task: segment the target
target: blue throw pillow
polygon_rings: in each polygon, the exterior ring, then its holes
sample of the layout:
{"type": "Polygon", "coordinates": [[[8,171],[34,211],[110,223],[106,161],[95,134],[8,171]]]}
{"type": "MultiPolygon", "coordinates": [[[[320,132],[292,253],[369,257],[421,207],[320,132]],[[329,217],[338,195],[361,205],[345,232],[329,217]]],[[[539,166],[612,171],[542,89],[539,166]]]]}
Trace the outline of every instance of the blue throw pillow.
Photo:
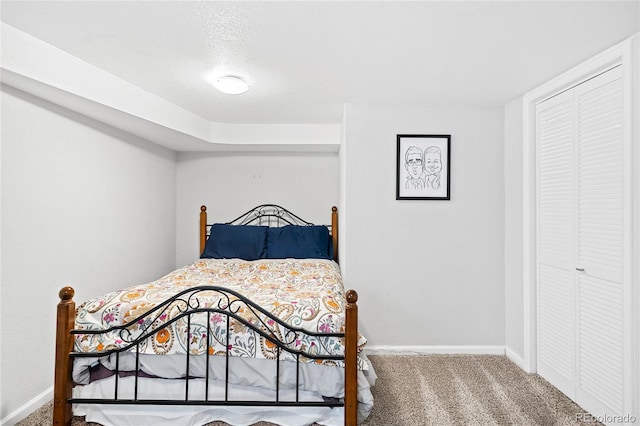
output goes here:
{"type": "Polygon", "coordinates": [[[287,226],[275,228],[269,228],[267,232],[267,258],[274,259],[294,258],[301,259],[307,258],[324,259],[332,259],[332,247],[328,229],[326,226],[307,226],[287,225],[287,226]]]}
{"type": "Polygon", "coordinates": [[[200,258],[213,258],[222,259],[237,258],[247,260],[257,260],[265,257],[267,248],[267,226],[255,226],[241,225],[237,226],[224,224],[214,224],[211,228],[209,237],[206,244],[205,249],[200,258]]]}

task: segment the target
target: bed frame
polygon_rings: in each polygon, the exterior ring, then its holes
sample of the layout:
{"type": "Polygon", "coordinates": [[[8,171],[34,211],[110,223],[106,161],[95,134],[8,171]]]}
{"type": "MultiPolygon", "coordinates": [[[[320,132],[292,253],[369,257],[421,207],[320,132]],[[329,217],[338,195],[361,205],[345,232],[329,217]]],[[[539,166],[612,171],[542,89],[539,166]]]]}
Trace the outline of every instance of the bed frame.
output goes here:
{"type": "MultiPolygon", "coordinates": [[[[345,333],[316,333],[290,326],[241,295],[221,287],[201,286],[184,291],[162,303],[152,310],[132,320],[131,324],[143,318],[150,318],[152,323],[172,304],[180,303],[184,308],[179,318],[202,312],[221,314],[242,323],[267,339],[278,347],[278,354],[284,350],[296,356],[299,365],[300,356],[317,360],[338,360],[344,362],[345,374],[345,401],[331,400],[323,402],[298,401],[296,385],[296,401],[279,401],[279,382],[276,378],[276,401],[245,401],[227,400],[209,400],[207,390],[204,399],[192,400],[188,399],[189,371],[189,354],[185,355],[185,378],[176,380],[185,380],[185,400],[150,400],[137,398],[137,388],[138,372],[135,373],[136,389],[134,399],[118,399],[118,366],[115,375],[115,393],[113,399],[72,399],[72,367],[74,358],[96,356],[96,353],[74,352],[74,334],[87,334],[89,330],[74,330],[76,310],[73,287],[63,287],[59,293],[60,300],[57,310],[53,425],[71,425],[73,403],[94,404],[151,405],[199,405],[222,406],[226,405],[261,406],[313,406],[344,407],[344,425],[357,426],[357,386],[358,320],[357,293],[353,290],[348,290],[345,295],[345,333]],[[344,338],[345,346],[344,357],[328,354],[310,354],[289,349],[286,344],[300,334],[321,338],[329,336],[344,338]],[[255,326],[236,314],[240,307],[247,308],[256,314],[273,321],[280,326],[282,338],[278,338],[278,333],[270,333],[268,325],[264,322],[259,326],[255,326]],[[216,307],[201,308],[198,303],[197,294],[203,291],[219,293],[221,302],[216,307]]],[[[238,225],[256,224],[269,226],[298,225],[312,225],[282,207],[270,203],[256,207],[227,224],[238,225]]],[[[100,355],[116,354],[117,360],[120,353],[135,347],[144,339],[151,338],[161,329],[151,330],[134,339],[127,339],[127,324],[118,327],[121,337],[130,344],[119,349],[103,351],[100,355]]],[[[333,206],[331,225],[327,225],[331,232],[334,260],[338,260],[338,223],[337,208],[333,206]]],[[[203,205],[200,209],[200,253],[204,248],[211,225],[207,223],[207,208],[203,205]]],[[[110,330],[97,331],[93,334],[105,333],[110,330]]],[[[281,361],[278,355],[277,372],[281,361]]]]}

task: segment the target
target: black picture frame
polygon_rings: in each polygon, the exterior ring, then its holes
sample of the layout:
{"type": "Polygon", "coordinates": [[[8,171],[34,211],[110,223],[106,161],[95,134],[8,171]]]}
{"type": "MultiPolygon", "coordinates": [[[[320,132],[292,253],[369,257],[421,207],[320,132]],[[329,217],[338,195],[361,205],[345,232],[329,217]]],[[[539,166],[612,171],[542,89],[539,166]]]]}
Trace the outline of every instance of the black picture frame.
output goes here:
{"type": "Polygon", "coordinates": [[[450,200],[450,175],[451,153],[451,135],[441,134],[422,135],[412,134],[397,134],[396,187],[396,200],[450,200]]]}

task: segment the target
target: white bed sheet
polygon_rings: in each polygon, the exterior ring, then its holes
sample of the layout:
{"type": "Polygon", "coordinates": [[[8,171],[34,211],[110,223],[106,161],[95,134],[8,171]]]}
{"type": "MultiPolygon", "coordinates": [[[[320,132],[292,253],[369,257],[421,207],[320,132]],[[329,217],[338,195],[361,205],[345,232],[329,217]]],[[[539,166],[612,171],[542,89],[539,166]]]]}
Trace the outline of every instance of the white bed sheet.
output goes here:
{"type": "MultiPolygon", "coordinates": [[[[294,389],[296,385],[296,363],[281,360],[278,372],[276,360],[272,360],[237,357],[229,357],[229,383],[238,385],[253,386],[275,389],[276,385],[276,376],[279,376],[279,388],[284,389],[294,389]]],[[[340,367],[300,362],[299,367],[299,384],[301,389],[317,392],[324,396],[339,398],[343,397],[344,369],[340,367]]],[[[143,354],[139,356],[140,370],[150,375],[168,379],[182,378],[186,376],[186,355],[151,355],[143,354]]],[[[74,383],[88,384],[90,377],[88,366],[98,362],[97,358],[79,358],[74,361],[73,377],[74,383]]],[[[226,358],[222,356],[209,356],[209,378],[224,381],[226,373],[226,358]]],[[[202,378],[206,377],[206,356],[189,356],[189,377],[195,377],[202,378]]],[[[136,371],[136,357],[134,353],[124,352],[119,355],[118,369],[122,372],[136,371]]],[[[112,355],[98,359],[100,363],[108,369],[114,371],[116,367],[116,355],[112,355]]]]}
{"type": "MultiPolygon", "coordinates": [[[[317,423],[328,426],[344,424],[344,409],[340,407],[333,408],[321,407],[246,407],[224,406],[176,406],[74,404],[74,415],[86,416],[86,420],[96,422],[106,426],[198,426],[217,420],[238,426],[249,425],[259,421],[266,421],[285,426],[299,426],[317,423]]],[[[267,383],[275,377],[263,363],[274,362],[266,360],[241,358],[231,358],[235,364],[230,371],[228,400],[256,400],[275,401],[275,387],[270,387],[267,383]]],[[[300,381],[310,390],[299,390],[299,399],[303,401],[323,401],[322,396],[343,397],[343,368],[301,363],[300,381]]],[[[138,382],[138,399],[166,399],[185,400],[185,381],[139,377],[138,382]]],[[[375,384],[376,374],[365,354],[360,353],[370,369],[358,372],[358,418],[361,423],[369,414],[374,405],[370,387],[375,384]]],[[[114,398],[114,378],[110,377],[73,388],[73,398],[114,398]]],[[[281,368],[279,401],[295,401],[295,366],[283,361],[281,368]]],[[[217,362],[209,381],[209,400],[224,400],[224,381],[218,380],[224,373],[217,362]]],[[[118,379],[119,399],[133,398],[134,377],[122,377],[118,379]]],[[[189,398],[204,400],[205,390],[205,379],[189,379],[189,398]]],[[[159,359],[166,359],[167,355],[152,357],[143,363],[145,372],[158,375],[166,365],[159,359]]],[[[182,377],[184,369],[177,373],[174,364],[164,371],[164,376],[182,377]]],[[[121,370],[133,360],[120,361],[121,370]]],[[[204,364],[199,367],[204,372],[204,364]]]]}

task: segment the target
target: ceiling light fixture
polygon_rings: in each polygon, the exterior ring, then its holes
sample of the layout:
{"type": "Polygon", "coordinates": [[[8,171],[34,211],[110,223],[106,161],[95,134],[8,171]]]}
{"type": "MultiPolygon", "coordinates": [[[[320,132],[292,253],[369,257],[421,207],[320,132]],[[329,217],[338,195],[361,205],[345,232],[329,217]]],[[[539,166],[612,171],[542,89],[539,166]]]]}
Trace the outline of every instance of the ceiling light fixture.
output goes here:
{"type": "Polygon", "coordinates": [[[245,81],[238,77],[232,76],[224,76],[215,80],[213,84],[215,88],[224,93],[233,95],[237,94],[241,94],[245,92],[249,89],[249,85],[245,81]]]}

